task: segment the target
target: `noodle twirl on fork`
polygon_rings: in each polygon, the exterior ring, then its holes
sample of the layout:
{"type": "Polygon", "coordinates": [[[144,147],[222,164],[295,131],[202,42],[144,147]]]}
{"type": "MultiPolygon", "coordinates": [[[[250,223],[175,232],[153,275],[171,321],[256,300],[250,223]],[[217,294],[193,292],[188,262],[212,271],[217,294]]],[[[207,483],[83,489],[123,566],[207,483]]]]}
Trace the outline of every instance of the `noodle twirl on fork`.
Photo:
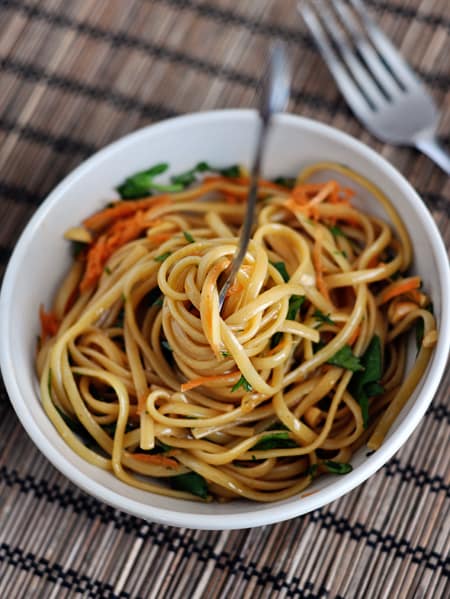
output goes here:
{"type": "Polygon", "coordinates": [[[323,163],[309,166],[294,180],[260,181],[256,226],[244,262],[220,312],[217,291],[235,252],[248,189],[247,173],[237,166],[217,170],[204,162],[174,178],[167,186],[153,180],[168,168],[163,164],[128,178],[118,189],[123,197],[66,233],[79,250],[47,313],[41,306],[42,331],[36,359],[44,408],[60,434],[75,452],[91,463],[114,472],[122,481],[139,488],[174,497],[228,500],[239,496],[258,501],[275,501],[300,493],[321,473],[345,474],[351,471],[351,455],[362,445],[377,449],[426,368],[438,334],[429,298],[421,289],[421,278],[405,274],[411,263],[411,247],[405,227],[389,201],[377,187],[343,165],[323,163]],[[352,205],[355,184],[365,187],[382,205],[394,227],[352,205]],[[407,335],[416,327],[418,351],[414,366],[406,373],[407,335]],[[311,181],[315,173],[334,173],[333,178],[321,183],[311,181]],[[336,181],[347,177],[348,187],[336,181]]]}

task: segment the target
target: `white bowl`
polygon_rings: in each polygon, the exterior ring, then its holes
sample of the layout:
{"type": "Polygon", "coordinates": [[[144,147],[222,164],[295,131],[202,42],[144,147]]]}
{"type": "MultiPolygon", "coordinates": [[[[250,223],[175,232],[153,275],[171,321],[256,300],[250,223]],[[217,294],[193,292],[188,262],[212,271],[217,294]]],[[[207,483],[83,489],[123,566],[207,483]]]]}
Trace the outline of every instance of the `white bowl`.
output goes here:
{"type": "MultiPolygon", "coordinates": [[[[450,337],[450,274],[445,248],[435,224],[421,200],[404,178],[378,154],[346,134],[310,120],[291,115],[277,117],[271,135],[265,161],[265,176],[294,175],[302,165],[319,160],[337,161],[348,165],[379,185],[392,200],[402,216],[411,236],[415,251],[414,270],[422,276],[425,288],[431,293],[439,328],[439,339],[426,373],[378,451],[369,457],[363,447],[352,459],[353,471],[345,476],[325,476],[314,482],[315,493],[306,497],[295,497],[275,503],[262,504],[239,500],[224,504],[208,504],[186,501],[155,495],[127,486],[111,474],[86,463],[64,443],[41,407],[33,361],[38,323],[38,307],[41,302],[48,304],[70,259],[68,245],[63,239],[63,232],[103,205],[113,195],[113,189],[125,176],[158,162],[168,161],[173,172],[180,172],[205,159],[216,165],[248,163],[253,151],[256,131],[256,115],[253,111],[232,110],[194,114],[170,120],[140,130],[103,149],[80,166],[57,186],[33,216],[16,246],[4,279],[0,300],[0,362],[5,383],[16,413],[33,441],[55,467],[82,489],[113,506],[145,519],[172,525],[203,529],[234,529],[264,525],[288,519],[314,510],[338,498],[364,481],[383,465],[409,437],[423,416],[437,389],[446,364],[450,337]]],[[[371,203],[365,209],[381,213],[379,208],[371,203]]]]}

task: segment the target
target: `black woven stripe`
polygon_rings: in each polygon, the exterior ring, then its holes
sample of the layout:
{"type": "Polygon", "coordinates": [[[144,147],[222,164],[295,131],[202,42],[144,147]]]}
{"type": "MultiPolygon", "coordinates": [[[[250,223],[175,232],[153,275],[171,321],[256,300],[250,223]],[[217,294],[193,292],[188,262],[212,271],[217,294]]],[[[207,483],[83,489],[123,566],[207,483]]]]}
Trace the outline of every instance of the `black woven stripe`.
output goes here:
{"type": "Polygon", "coordinates": [[[41,81],[45,81],[47,85],[55,87],[69,93],[82,95],[98,101],[106,102],[125,112],[133,111],[137,111],[141,116],[156,119],[168,118],[176,115],[176,112],[158,103],[140,101],[131,96],[112,91],[109,87],[101,87],[79,82],[67,77],[48,73],[45,69],[24,63],[9,58],[5,58],[0,61],[0,69],[17,75],[25,80],[34,82],[41,81]]]}
{"type": "MultiPolygon", "coordinates": [[[[291,41],[295,40],[298,33],[296,28],[290,28],[279,26],[275,26],[257,21],[231,10],[218,7],[216,5],[205,3],[198,5],[192,0],[149,0],[182,9],[189,9],[194,11],[201,16],[222,22],[228,25],[235,25],[245,27],[255,32],[265,35],[278,37],[287,41],[291,41]]],[[[376,11],[383,11],[402,18],[413,19],[419,22],[435,27],[439,26],[450,29],[450,20],[446,19],[442,16],[425,14],[411,7],[398,6],[379,0],[365,0],[365,3],[370,6],[376,11]]],[[[303,38],[306,43],[310,38],[303,38]]]]}
{"type": "Polygon", "coordinates": [[[431,415],[435,418],[440,421],[447,421],[448,424],[450,424],[450,409],[447,405],[443,404],[432,404],[426,413],[426,416],[431,415]]]}
{"type": "Polygon", "coordinates": [[[83,593],[83,597],[89,597],[101,599],[128,599],[131,595],[126,592],[122,592],[118,595],[113,592],[113,586],[109,583],[94,579],[83,574],[77,572],[71,568],[66,569],[60,564],[56,562],[51,562],[44,558],[39,558],[34,554],[30,552],[25,553],[20,547],[12,547],[6,543],[0,544],[0,561],[29,572],[38,577],[44,578],[50,582],[60,583],[63,588],[70,589],[77,593],[83,593]]]}
{"type": "Polygon", "coordinates": [[[432,477],[429,473],[424,470],[417,471],[409,464],[402,466],[397,458],[394,458],[384,466],[385,474],[389,477],[399,475],[402,481],[409,482],[413,482],[416,487],[423,488],[426,486],[430,486],[430,490],[435,493],[443,491],[447,497],[450,497],[450,485],[446,484],[443,477],[436,475],[432,477]]]}
{"type": "MultiPolygon", "coordinates": [[[[71,568],[65,568],[60,564],[44,558],[38,558],[34,553],[26,552],[19,547],[15,547],[3,542],[0,546],[0,561],[8,564],[54,583],[58,583],[64,588],[69,589],[76,593],[83,593],[83,597],[99,599],[128,599],[131,595],[126,591],[121,591],[119,595],[114,593],[112,585],[82,574],[71,568]]],[[[274,577],[266,566],[259,572],[253,563],[249,569],[241,563],[234,569],[233,574],[243,574],[244,579],[250,579],[252,575],[258,576],[258,584],[265,587],[269,582],[274,590],[286,589],[284,596],[289,598],[312,599],[327,599],[330,591],[322,585],[319,589],[317,594],[313,593],[314,583],[310,581],[304,583],[302,589],[298,587],[299,581],[297,576],[290,584],[285,581],[286,575],[283,571],[274,577]]],[[[198,556],[204,561],[212,558],[208,555],[198,556]]],[[[141,599],[135,595],[135,599],[141,599]]]]}
{"type": "MultiPolygon", "coordinates": [[[[25,13],[29,18],[42,20],[58,27],[71,29],[91,37],[105,41],[116,47],[125,47],[143,51],[159,59],[182,65],[199,71],[207,75],[222,78],[249,87],[255,87],[259,79],[231,68],[194,57],[177,50],[167,48],[136,36],[128,35],[122,32],[117,33],[95,26],[80,22],[64,15],[33,6],[23,4],[15,0],[7,0],[7,5],[14,7],[25,13]]],[[[450,84],[450,78],[444,74],[417,71],[426,83],[443,91],[447,91],[450,84]]],[[[311,48],[315,46],[309,36],[294,30],[287,30],[293,42],[300,43],[311,48]]],[[[305,93],[301,90],[292,90],[291,96],[297,101],[304,101],[305,93]]],[[[273,35],[277,36],[280,28],[276,27],[273,35]]],[[[313,102],[321,101],[320,96],[313,102]]]]}
{"type": "MultiPolygon", "coordinates": [[[[7,57],[0,61],[0,69],[17,75],[27,81],[45,81],[47,85],[55,87],[69,93],[79,94],[95,100],[111,104],[117,109],[127,112],[132,110],[144,117],[155,119],[176,116],[176,111],[160,104],[141,101],[132,96],[113,91],[108,87],[104,88],[80,82],[65,76],[48,73],[45,69],[7,57]]],[[[212,77],[222,78],[233,83],[248,87],[257,88],[260,83],[259,79],[251,75],[242,73],[233,69],[186,56],[182,52],[168,50],[156,45],[154,54],[158,58],[181,64],[198,70],[212,77]]],[[[290,97],[295,101],[318,110],[323,110],[331,114],[342,113],[350,115],[350,110],[340,95],[336,95],[336,100],[332,101],[325,98],[323,96],[293,89],[290,97]]]]}
{"type": "Polygon", "coordinates": [[[365,3],[370,6],[376,11],[382,11],[402,18],[414,20],[428,25],[434,28],[437,27],[442,27],[450,30],[450,20],[445,18],[444,16],[424,13],[413,7],[395,4],[381,0],[365,0],[365,3]]]}
{"type": "Polygon", "coordinates": [[[98,148],[94,145],[80,140],[76,140],[67,135],[59,136],[37,129],[29,125],[23,125],[0,116],[0,129],[7,133],[14,133],[20,135],[21,138],[39,144],[47,146],[59,153],[79,154],[86,156],[94,153],[98,148]]]}
{"type": "MultiPolygon", "coordinates": [[[[70,507],[78,514],[83,514],[92,519],[97,518],[104,524],[112,522],[116,528],[124,529],[128,533],[134,532],[137,536],[145,539],[150,538],[152,542],[171,551],[183,549],[187,558],[195,553],[200,561],[214,560],[218,568],[227,570],[234,574],[241,573],[248,579],[257,575],[258,584],[264,585],[268,584],[279,585],[279,589],[284,588],[288,589],[293,584],[298,584],[300,580],[294,579],[288,583],[284,572],[279,572],[275,575],[269,567],[265,572],[258,571],[256,563],[244,564],[241,558],[224,552],[220,554],[215,553],[213,546],[207,544],[199,546],[187,539],[176,529],[159,525],[146,523],[137,518],[115,510],[93,498],[69,488],[63,490],[56,484],[50,485],[44,480],[36,481],[30,474],[23,478],[15,471],[8,471],[4,465],[0,470],[0,480],[8,486],[17,485],[22,492],[31,492],[38,498],[43,498],[51,502],[56,502],[64,509],[70,507]]],[[[434,570],[441,568],[446,576],[450,575],[450,560],[444,556],[420,546],[413,547],[407,539],[396,539],[391,535],[384,535],[376,529],[366,530],[361,523],[351,524],[348,519],[336,517],[333,513],[318,510],[304,517],[320,524],[321,528],[332,529],[339,534],[349,534],[350,538],[359,541],[364,541],[368,546],[384,552],[394,552],[395,557],[411,556],[413,562],[420,562],[424,567],[434,570]]]]}
{"type": "Polygon", "coordinates": [[[22,186],[0,181],[0,196],[12,200],[19,202],[23,202],[35,205],[39,204],[42,200],[42,196],[32,191],[28,190],[22,186]]]}

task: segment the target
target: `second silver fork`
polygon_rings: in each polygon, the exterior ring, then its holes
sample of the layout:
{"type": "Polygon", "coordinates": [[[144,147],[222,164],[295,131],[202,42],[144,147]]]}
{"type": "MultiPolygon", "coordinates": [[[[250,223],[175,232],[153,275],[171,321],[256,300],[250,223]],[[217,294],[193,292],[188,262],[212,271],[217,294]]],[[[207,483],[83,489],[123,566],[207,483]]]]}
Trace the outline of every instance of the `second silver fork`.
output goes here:
{"type": "Polygon", "coordinates": [[[349,3],[342,0],[301,0],[297,7],[309,28],[319,50],[345,99],[355,114],[371,133],[383,141],[394,144],[414,146],[426,154],[448,174],[450,174],[450,156],[438,143],[436,135],[439,118],[439,112],[432,98],[417,75],[401,56],[398,51],[369,16],[360,0],[349,0],[349,3]]]}

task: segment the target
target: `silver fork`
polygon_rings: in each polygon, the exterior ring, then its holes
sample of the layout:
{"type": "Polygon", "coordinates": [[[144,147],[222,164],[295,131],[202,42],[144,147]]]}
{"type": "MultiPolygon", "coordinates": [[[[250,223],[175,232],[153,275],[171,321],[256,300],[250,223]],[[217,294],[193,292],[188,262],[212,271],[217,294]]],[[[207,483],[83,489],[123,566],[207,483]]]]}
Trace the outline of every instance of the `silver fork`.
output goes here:
{"type": "Polygon", "coordinates": [[[439,117],[439,112],[432,98],[419,78],[367,13],[361,0],[350,0],[346,3],[341,0],[301,0],[298,4],[298,9],[310,30],[313,37],[339,88],[352,110],[372,134],[383,141],[394,144],[415,146],[442,168],[446,173],[450,175],[450,156],[438,143],[436,133],[439,117]]]}

